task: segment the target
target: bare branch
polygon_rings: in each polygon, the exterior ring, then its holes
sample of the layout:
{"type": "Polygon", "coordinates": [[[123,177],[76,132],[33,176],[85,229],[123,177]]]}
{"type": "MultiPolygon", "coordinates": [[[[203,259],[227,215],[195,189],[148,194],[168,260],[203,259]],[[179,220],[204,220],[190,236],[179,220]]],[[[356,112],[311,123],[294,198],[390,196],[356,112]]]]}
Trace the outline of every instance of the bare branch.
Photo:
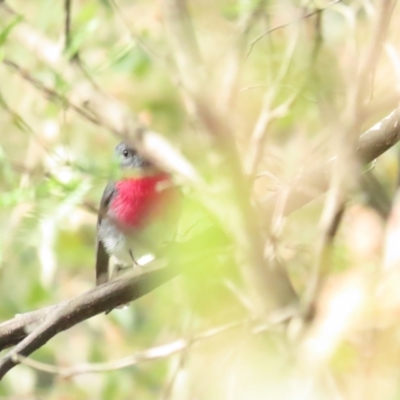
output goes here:
{"type": "Polygon", "coordinates": [[[226,332],[243,326],[252,322],[246,319],[225,324],[221,326],[213,328],[198,334],[189,339],[179,339],[166,344],[156,346],[117,360],[104,363],[85,363],[76,365],[69,367],[61,367],[44,363],[19,355],[15,353],[14,360],[41,371],[62,376],[67,377],[89,373],[102,373],[134,366],[142,362],[167,358],[189,348],[196,343],[216,336],[226,332]]]}
{"type": "MultiPolygon", "coordinates": [[[[75,81],[69,97],[70,102],[65,102],[64,105],[74,104],[73,110],[92,122],[103,126],[121,138],[134,142],[135,146],[149,158],[153,160],[167,170],[173,172],[191,183],[198,182],[200,178],[195,170],[176,148],[169,143],[163,136],[149,129],[141,123],[137,116],[133,114],[122,104],[115,99],[102,93],[99,89],[86,75],[82,76],[82,69],[75,63],[71,63],[62,53],[60,46],[52,42],[39,33],[26,22],[22,21],[14,27],[11,33],[23,45],[67,82],[75,81]],[[165,151],[174,156],[172,157],[163,156],[165,151]]],[[[15,12],[5,2],[0,2],[0,24],[7,24],[22,16],[15,12]]],[[[45,85],[37,85],[37,80],[21,69],[17,73],[24,72],[24,78],[44,93],[53,101],[54,90],[46,93],[45,85]]],[[[17,64],[9,60],[15,66],[17,64]]]]}
{"type": "Polygon", "coordinates": [[[295,23],[306,19],[319,14],[325,10],[333,5],[342,1],[343,0],[334,0],[333,2],[322,8],[318,8],[298,18],[283,24],[279,25],[264,32],[251,41],[245,57],[246,60],[249,57],[256,43],[262,39],[264,37],[278,30],[282,29],[295,23]]]}
{"type": "MultiPolygon", "coordinates": [[[[288,188],[283,189],[289,191],[283,212],[284,215],[288,215],[298,209],[302,207],[323,193],[328,190],[329,178],[333,163],[335,158],[334,157],[323,164],[303,172],[290,183],[288,188]]],[[[361,135],[358,142],[356,153],[360,161],[365,164],[372,161],[381,155],[400,140],[400,113],[397,108],[371,128],[361,135]]],[[[263,205],[266,217],[266,225],[270,225],[274,210],[281,195],[281,191],[278,191],[267,198],[266,202],[263,205]]]]}
{"type": "Polygon", "coordinates": [[[79,296],[50,307],[30,313],[20,315],[0,325],[0,350],[17,343],[17,346],[0,360],[0,379],[18,362],[13,358],[16,353],[27,356],[44,344],[58,333],[94,316],[143,296],[179,274],[179,269],[169,267],[152,270],[139,276],[133,273],[127,274],[126,277],[109,282],[79,296]]]}
{"type": "Polygon", "coordinates": [[[53,306],[29,313],[17,316],[13,319],[0,324],[0,351],[17,343],[15,348],[4,356],[0,361],[0,380],[12,368],[18,363],[15,358],[15,354],[27,356],[42,346],[58,333],[96,315],[110,310],[120,305],[128,303],[141,297],[173,278],[183,271],[185,265],[190,265],[190,271],[198,265],[202,265],[209,257],[221,252],[226,243],[219,233],[215,237],[213,229],[209,229],[184,242],[171,244],[171,256],[164,260],[155,260],[146,266],[146,271],[139,276],[133,271],[117,279],[95,288],[81,295],[53,306]],[[204,238],[215,238],[208,245],[206,249],[203,248],[204,238]],[[168,267],[165,266],[168,261],[168,267]]]}
{"type": "Polygon", "coordinates": [[[241,71],[243,66],[241,62],[248,40],[249,33],[257,21],[257,19],[263,15],[263,10],[265,6],[265,0],[261,0],[251,8],[243,10],[242,15],[238,18],[233,46],[230,50],[227,57],[226,67],[223,75],[221,79],[221,87],[217,102],[221,110],[226,114],[230,111],[232,113],[238,91],[237,87],[241,75],[241,71]]]}
{"type": "MultiPolygon", "coordinates": [[[[174,277],[180,272],[178,267],[173,268],[169,267],[147,272],[139,277],[130,275],[125,278],[107,283],[73,299],[39,310],[17,316],[13,319],[0,324],[0,350],[19,343],[17,347],[0,361],[0,373],[1,377],[17,363],[13,357],[16,353],[26,356],[43,345],[56,334],[109,309],[141,297],[174,277]]],[[[365,163],[371,161],[379,156],[400,140],[400,120],[399,111],[396,109],[385,118],[363,134],[360,138],[357,151],[360,160],[365,163]]],[[[289,214],[315,198],[326,190],[332,159],[322,166],[305,173],[295,180],[289,189],[288,200],[284,209],[284,215],[289,214]],[[311,187],[315,190],[304,190],[311,187]]],[[[276,207],[276,203],[280,198],[279,192],[268,198],[267,205],[272,210],[276,207]]],[[[279,285],[279,280],[274,282],[279,285]]]]}
{"type": "Polygon", "coordinates": [[[187,7],[186,0],[163,0],[162,3],[165,19],[166,27],[169,33],[169,37],[175,56],[176,63],[181,76],[187,89],[193,90],[199,82],[197,80],[199,68],[201,65],[201,57],[199,48],[187,7]]]}
{"type": "MultiPolygon", "coordinates": [[[[198,119],[211,137],[214,132],[215,144],[230,164],[234,167],[230,175],[225,174],[224,179],[228,178],[233,192],[231,197],[243,200],[239,207],[232,201],[231,212],[243,223],[236,223],[236,217],[229,220],[233,226],[226,226],[226,232],[234,232],[239,245],[245,250],[245,259],[252,268],[248,268],[243,264],[242,268],[247,281],[253,281],[258,292],[257,303],[262,304],[258,309],[273,308],[278,304],[282,306],[296,302],[296,295],[286,274],[273,268],[265,269],[261,237],[255,224],[256,218],[246,217],[252,208],[243,195],[243,188],[247,187],[241,170],[235,146],[225,121],[216,115],[212,102],[196,95],[191,97],[198,119]],[[229,137],[228,146],[223,142],[223,137],[229,137]],[[252,240],[253,232],[258,240],[252,240]]],[[[100,92],[93,84],[83,77],[84,85],[74,84],[74,92],[69,96],[79,108],[87,111],[90,115],[115,134],[135,143],[136,147],[166,170],[173,172],[182,177],[191,184],[195,183],[197,189],[202,188],[202,179],[190,163],[172,146],[162,136],[142,125],[136,116],[132,114],[122,105],[115,100],[100,92]]],[[[171,26],[178,53],[181,47],[191,46],[195,40],[185,4],[178,0],[174,9],[167,9],[171,16],[171,26]]],[[[56,70],[61,76],[77,76],[77,71],[58,54],[57,62],[53,59],[42,58],[51,68],[56,70]]],[[[191,59],[181,62],[186,66],[188,62],[196,65],[198,55],[196,49],[183,56],[191,59]]],[[[215,214],[215,201],[208,196],[208,202],[203,203],[215,214]]],[[[188,80],[196,82],[199,74],[193,74],[193,70],[185,72],[188,80]]],[[[15,28],[14,32],[21,28],[27,29],[28,24],[22,23],[15,28]]],[[[27,46],[26,37],[19,35],[19,39],[27,46]]],[[[6,14],[16,15],[7,6],[6,14]]],[[[44,41],[42,46],[48,46],[48,42],[44,41]]],[[[224,183],[220,182],[219,186],[224,187],[224,183]]],[[[189,92],[193,91],[190,83],[189,92]]],[[[203,190],[205,195],[208,190],[203,190]]],[[[66,79],[69,83],[72,79],[66,79]]],[[[167,0],[172,2],[176,0],[167,0]]]]}
{"type": "Polygon", "coordinates": [[[34,77],[26,70],[21,67],[16,63],[8,59],[3,59],[3,64],[17,73],[25,80],[34,87],[49,100],[72,110],[85,119],[94,124],[100,126],[107,128],[116,135],[136,142],[137,147],[147,154],[160,165],[164,166],[166,170],[170,170],[182,176],[187,180],[191,182],[199,182],[200,178],[195,170],[179,151],[172,146],[159,134],[141,125],[134,115],[129,116],[121,114],[125,111],[112,99],[98,92],[94,93],[91,101],[92,107],[88,107],[88,103],[81,99],[81,105],[73,101],[49,87],[34,77]],[[107,109],[107,113],[102,113],[103,106],[107,109]],[[114,113],[121,119],[121,123],[116,119],[114,113]],[[126,126],[122,125],[126,122],[126,126]]]}
{"type": "Polygon", "coordinates": [[[64,27],[64,49],[68,49],[71,43],[71,16],[72,0],[64,0],[64,16],[65,20],[64,27]]]}
{"type": "Polygon", "coordinates": [[[39,80],[33,77],[30,72],[22,68],[18,64],[7,58],[4,58],[2,61],[9,69],[17,73],[22,78],[33,86],[43,94],[48,100],[59,104],[69,108],[73,110],[77,113],[82,117],[96,125],[102,126],[102,121],[94,115],[89,111],[84,108],[77,105],[72,102],[65,96],[61,94],[55,90],[47,86],[39,80]]]}
{"type": "Polygon", "coordinates": [[[149,46],[147,42],[142,39],[137,33],[132,30],[132,22],[127,20],[123,12],[118,5],[116,0],[109,0],[118,17],[128,31],[132,41],[138,46],[148,55],[153,59],[159,63],[168,73],[172,73],[171,67],[168,59],[163,55],[159,54],[153,49],[149,46]]]}
{"type": "Polygon", "coordinates": [[[234,138],[233,130],[230,128],[228,119],[222,116],[215,100],[215,94],[210,91],[198,66],[199,56],[197,51],[184,51],[190,44],[196,49],[195,37],[185,1],[181,0],[163,0],[164,17],[169,31],[171,45],[180,74],[188,111],[192,116],[200,131],[206,136],[210,146],[218,156],[213,163],[210,159],[209,165],[219,169],[219,174],[214,174],[211,186],[213,195],[209,195],[210,191],[205,190],[201,199],[203,203],[220,221],[227,233],[233,237],[243,257],[237,264],[250,293],[255,315],[262,315],[278,307],[283,307],[297,302],[297,297],[289,279],[282,269],[271,267],[267,269],[263,251],[263,243],[254,212],[249,200],[250,196],[243,194],[249,191],[249,184],[243,172],[234,138]],[[233,202],[224,202],[225,212],[221,213],[219,207],[227,196],[237,200],[233,202]],[[232,215],[228,220],[224,215],[232,215]]]}

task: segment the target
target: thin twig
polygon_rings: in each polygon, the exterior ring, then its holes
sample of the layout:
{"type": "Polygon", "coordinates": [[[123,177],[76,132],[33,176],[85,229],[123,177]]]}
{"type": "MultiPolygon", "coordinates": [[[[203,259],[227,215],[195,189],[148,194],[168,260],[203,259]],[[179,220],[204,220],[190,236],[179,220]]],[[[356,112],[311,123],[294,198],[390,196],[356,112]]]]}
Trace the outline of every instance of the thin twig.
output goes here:
{"type": "MultiPolygon", "coordinates": [[[[303,91],[312,77],[312,73],[308,73],[300,84],[298,89],[285,101],[280,105],[273,108],[273,103],[277,96],[279,88],[286,86],[283,84],[286,79],[293,60],[295,51],[300,37],[298,28],[292,36],[292,39],[287,48],[286,53],[279,69],[278,73],[274,75],[273,81],[268,86],[268,90],[264,95],[260,113],[251,136],[249,152],[246,161],[246,172],[252,179],[256,173],[257,166],[263,154],[264,144],[266,140],[266,134],[269,126],[274,120],[285,116],[298,99],[303,96],[303,91]]],[[[315,60],[320,46],[321,38],[318,31],[307,70],[312,71],[315,64],[315,60]]],[[[319,9],[317,13],[313,13],[312,15],[317,15],[317,22],[320,22],[323,9],[319,9]]],[[[307,13],[302,19],[312,16],[307,13]]]]}
{"type": "MultiPolygon", "coordinates": [[[[270,226],[273,215],[273,211],[281,196],[282,190],[288,190],[287,200],[283,212],[284,216],[288,215],[313,200],[323,193],[328,190],[329,181],[332,167],[335,157],[315,167],[304,171],[289,183],[287,187],[269,196],[264,202],[263,207],[266,217],[265,222],[266,226],[270,226]]],[[[362,164],[366,164],[374,160],[394,145],[400,140],[400,113],[397,108],[360,136],[357,147],[356,153],[358,158],[362,164]]]]}
{"type": "Polygon", "coordinates": [[[360,186],[363,193],[366,198],[366,202],[369,206],[373,208],[380,214],[382,218],[386,220],[390,214],[391,208],[391,199],[389,195],[388,190],[376,176],[373,172],[373,170],[370,170],[363,173],[360,178],[360,186]]]}
{"type": "MultiPolygon", "coordinates": [[[[217,162],[222,167],[217,174],[213,174],[213,180],[212,184],[213,196],[208,196],[207,191],[201,194],[203,203],[221,223],[227,233],[233,237],[243,258],[237,263],[250,294],[254,314],[264,314],[272,309],[297,302],[297,296],[289,279],[283,271],[279,271],[273,268],[265,268],[265,261],[263,251],[263,242],[254,209],[249,202],[250,197],[245,194],[250,191],[249,183],[244,174],[232,130],[227,119],[220,115],[214,96],[209,89],[198,65],[200,56],[197,50],[196,39],[185,1],[179,0],[163,0],[164,15],[176,61],[181,75],[184,89],[189,104],[188,109],[203,133],[210,142],[210,146],[218,156],[217,162]],[[225,202],[225,213],[221,213],[215,198],[222,195],[225,199],[227,195],[238,201],[232,202],[225,202]],[[190,43],[193,47],[192,51],[185,52],[190,43]],[[235,217],[228,219],[224,216],[228,214],[235,217]],[[224,187],[223,195],[219,190],[224,187]],[[229,168],[224,167],[229,164],[229,168]]],[[[215,169],[218,165],[213,161],[215,169]]]]}
{"type": "Polygon", "coordinates": [[[138,277],[131,274],[123,279],[115,280],[65,302],[31,313],[17,317],[0,325],[0,348],[4,348],[18,342],[16,347],[4,356],[0,361],[0,379],[17,364],[14,358],[16,353],[27,356],[43,345],[54,336],[61,331],[68,329],[76,324],[103,312],[140,297],[171,279],[179,273],[178,269],[162,268],[147,272],[138,277]]]}
{"type": "Polygon", "coordinates": [[[174,52],[176,62],[180,77],[183,81],[184,88],[190,91],[195,91],[199,83],[199,73],[202,67],[202,58],[196,36],[188,10],[187,4],[185,0],[163,0],[162,5],[165,16],[166,30],[170,33],[168,37],[174,52]]]}
{"type": "Polygon", "coordinates": [[[16,127],[26,133],[33,134],[34,134],[34,131],[32,127],[25,121],[21,115],[12,109],[6,101],[0,91],[0,106],[9,114],[12,121],[16,127]]]}
{"type": "Polygon", "coordinates": [[[150,361],[167,358],[187,349],[197,342],[206,340],[240,327],[249,323],[248,319],[244,320],[236,321],[213,328],[198,334],[189,339],[179,339],[166,344],[157,346],[144,350],[132,355],[117,360],[104,363],[85,363],[74,365],[70,367],[62,367],[40,362],[16,353],[13,357],[15,361],[21,363],[41,371],[66,377],[90,373],[101,373],[130,367],[146,361],[150,361]]]}
{"type": "MultiPolygon", "coordinates": [[[[103,312],[114,306],[128,302],[136,296],[140,296],[155,288],[173,277],[175,272],[168,269],[164,271],[155,271],[135,279],[114,281],[101,286],[73,300],[81,304],[77,310],[71,310],[69,316],[55,325],[50,337],[92,316],[103,312]],[[132,288],[136,288],[140,292],[132,292],[132,288]]],[[[360,138],[358,146],[358,156],[362,162],[367,163],[378,157],[400,140],[400,120],[399,111],[396,109],[386,117],[363,134],[360,138]]],[[[20,315],[10,320],[0,324],[0,350],[4,349],[18,343],[26,337],[33,327],[41,324],[55,310],[69,305],[71,300],[63,302],[43,309],[20,315]]],[[[318,190],[313,191],[315,198],[326,189],[326,183],[328,179],[331,161],[328,162],[304,174],[292,183],[284,211],[285,216],[312,200],[311,194],[305,195],[304,187],[313,186],[318,190]]],[[[8,369],[15,365],[8,354],[0,366],[0,372],[5,373],[5,365],[8,369]]],[[[269,198],[267,204],[271,209],[275,209],[275,204],[280,198],[280,191],[269,198]]],[[[36,349],[49,340],[49,336],[43,336],[36,345],[36,349]]]]}
{"type": "Polygon", "coordinates": [[[343,0],[334,0],[333,2],[324,7],[316,9],[300,17],[283,24],[277,26],[268,30],[261,34],[251,41],[250,45],[245,57],[245,61],[249,57],[256,43],[262,39],[264,37],[278,30],[282,29],[295,23],[301,22],[302,21],[313,16],[322,12],[327,9],[333,5],[338,3],[342,1],[343,0]]]}
{"type": "Polygon", "coordinates": [[[69,48],[71,44],[71,14],[72,0],[64,0],[64,15],[65,19],[64,28],[64,50],[70,49],[69,48]]]}
{"type": "Polygon", "coordinates": [[[374,74],[387,30],[389,26],[390,17],[392,10],[392,0],[386,0],[380,4],[379,14],[377,12],[376,24],[372,40],[365,57],[361,59],[357,76],[354,84],[349,92],[346,110],[342,121],[343,130],[337,134],[337,156],[333,158],[329,190],[320,221],[320,226],[314,264],[306,292],[302,299],[306,312],[310,310],[321,289],[322,284],[331,264],[331,254],[333,235],[336,231],[337,224],[343,214],[345,204],[350,188],[359,182],[361,165],[357,154],[358,134],[362,121],[365,95],[369,86],[369,80],[374,74]]]}
{"type": "Polygon", "coordinates": [[[175,172],[180,176],[184,177],[186,181],[200,183],[202,180],[194,168],[182,155],[178,150],[169,144],[169,142],[156,132],[150,130],[142,125],[134,115],[125,114],[125,110],[116,102],[104,95],[98,92],[93,92],[89,100],[83,101],[84,107],[71,102],[67,97],[59,93],[55,90],[45,85],[16,63],[8,59],[3,59],[3,63],[8,67],[17,73],[25,80],[37,89],[48,99],[74,111],[87,120],[98,126],[105,127],[118,136],[135,142],[137,148],[145,153],[151,159],[169,171],[175,172]]]}
{"type": "Polygon", "coordinates": [[[128,31],[132,41],[137,45],[146,53],[155,60],[159,62],[166,70],[168,73],[172,73],[171,67],[168,63],[166,58],[158,54],[137,34],[132,30],[132,21],[128,21],[124,15],[122,11],[115,0],[109,0],[116,13],[118,17],[122,22],[126,29],[128,31]]]}
{"type": "MultiPolygon", "coordinates": [[[[79,82],[83,80],[83,84],[71,85],[71,93],[70,98],[78,98],[81,104],[73,104],[72,109],[85,118],[108,129],[117,136],[133,142],[137,148],[149,158],[166,170],[174,173],[190,183],[200,182],[201,178],[193,166],[186,160],[178,149],[170,144],[163,136],[151,130],[141,123],[138,117],[115,99],[103,93],[83,69],[80,62],[76,63],[64,56],[58,45],[49,40],[28,24],[22,17],[22,22],[13,28],[12,32],[25,48],[31,51],[54,72],[62,78],[68,76],[67,82],[74,80],[79,82]],[[77,72],[84,72],[83,76],[77,72]]],[[[51,100],[59,102],[66,108],[69,104],[63,96],[57,96],[54,90],[47,91],[45,85],[41,84],[22,68],[15,72],[22,73],[26,81],[36,87],[51,100]]],[[[20,17],[8,4],[0,1],[0,23],[6,23],[20,17]]],[[[13,65],[9,68],[18,65],[10,60],[13,65]]]]}
{"type": "Polygon", "coordinates": [[[311,314],[316,297],[319,293],[325,275],[329,268],[331,261],[331,256],[332,244],[338,228],[344,214],[345,204],[343,200],[344,190],[340,181],[335,182],[334,180],[333,185],[325,203],[325,206],[320,221],[318,240],[316,247],[316,254],[313,266],[302,301],[305,315],[311,314]]]}
{"type": "Polygon", "coordinates": [[[44,94],[46,98],[52,101],[56,102],[65,107],[72,109],[87,120],[99,126],[102,126],[102,122],[94,115],[89,111],[81,107],[74,104],[65,96],[61,94],[53,89],[46,86],[40,81],[32,76],[29,71],[25,70],[16,63],[10,59],[4,58],[2,61],[2,63],[15,72],[25,80],[31,84],[43,94],[44,94]]]}
{"type": "Polygon", "coordinates": [[[235,95],[238,93],[237,88],[237,84],[239,80],[242,67],[242,60],[246,45],[248,41],[248,36],[251,30],[254,26],[259,16],[262,15],[262,11],[265,5],[265,0],[260,0],[254,8],[246,9],[239,18],[236,26],[235,33],[234,45],[231,49],[227,57],[227,66],[221,80],[221,87],[219,97],[217,102],[221,110],[226,113],[232,114],[232,109],[234,105],[235,95]]]}
{"type": "MultiPolygon", "coordinates": [[[[178,378],[180,373],[184,371],[185,364],[192,348],[192,345],[187,345],[175,360],[171,360],[172,372],[168,378],[167,378],[159,397],[162,400],[167,400],[171,399],[173,394],[174,386],[178,378]]],[[[194,335],[191,328],[192,324],[192,315],[191,315],[185,331],[181,340],[183,340],[191,344],[193,339],[194,335]]]]}

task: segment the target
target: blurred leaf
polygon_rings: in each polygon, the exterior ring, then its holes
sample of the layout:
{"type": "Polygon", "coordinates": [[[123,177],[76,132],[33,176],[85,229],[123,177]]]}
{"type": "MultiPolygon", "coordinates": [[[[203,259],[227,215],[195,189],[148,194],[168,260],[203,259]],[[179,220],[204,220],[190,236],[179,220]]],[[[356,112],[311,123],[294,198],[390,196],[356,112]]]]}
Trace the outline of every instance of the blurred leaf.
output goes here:
{"type": "Polygon", "coordinates": [[[7,26],[0,30],[0,47],[2,47],[6,41],[13,28],[19,24],[23,19],[23,17],[17,14],[7,26]]]}
{"type": "Polygon", "coordinates": [[[14,190],[2,193],[0,193],[0,207],[14,207],[24,202],[33,200],[34,196],[34,192],[32,188],[19,188],[14,190]]]}
{"type": "Polygon", "coordinates": [[[145,52],[138,46],[126,46],[118,52],[113,58],[113,67],[116,71],[123,72],[132,73],[138,77],[144,77],[149,71],[151,65],[151,61],[145,52]]]}
{"type": "Polygon", "coordinates": [[[90,19],[87,23],[80,27],[80,29],[73,32],[72,39],[67,49],[66,48],[66,53],[68,57],[72,57],[79,52],[80,49],[87,38],[95,32],[99,24],[98,19],[90,19]]]}

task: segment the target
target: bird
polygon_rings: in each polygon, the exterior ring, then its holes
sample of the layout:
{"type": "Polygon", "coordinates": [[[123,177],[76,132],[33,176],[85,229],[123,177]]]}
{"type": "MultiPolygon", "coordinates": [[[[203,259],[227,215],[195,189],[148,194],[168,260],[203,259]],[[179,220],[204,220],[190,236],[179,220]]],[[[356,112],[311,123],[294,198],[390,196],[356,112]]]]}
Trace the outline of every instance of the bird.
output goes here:
{"type": "Polygon", "coordinates": [[[149,260],[153,259],[173,240],[176,233],[180,215],[182,195],[179,189],[173,182],[171,176],[139,153],[135,147],[126,142],[121,142],[114,148],[122,173],[122,178],[108,183],[103,193],[100,203],[97,226],[96,265],[96,286],[100,285],[114,278],[127,268],[143,266],[145,259],[149,260]],[[109,268],[110,259],[114,260],[114,268],[110,276],[109,268]]]}

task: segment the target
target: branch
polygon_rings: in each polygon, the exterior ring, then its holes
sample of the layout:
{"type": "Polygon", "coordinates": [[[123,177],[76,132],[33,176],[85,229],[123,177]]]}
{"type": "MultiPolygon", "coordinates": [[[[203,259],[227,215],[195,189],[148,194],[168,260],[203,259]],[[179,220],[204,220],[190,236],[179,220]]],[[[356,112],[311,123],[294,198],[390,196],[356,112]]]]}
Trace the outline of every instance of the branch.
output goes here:
{"type": "Polygon", "coordinates": [[[269,29],[261,34],[251,41],[244,60],[248,59],[256,43],[266,36],[278,30],[282,29],[295,23],[301,22],[315,15],[321,14],[324,11],[333,5],[342,1],[343,0],[335,0],[324,7],[315,9],[297,18],[269,29]]]}
{"type": "MultiPolygon", "coordinates": [[[[127,278],[111,282],[75,298],[47,308],[23,315],[0,325],[0,349],[19,343],[14,350],[7,354],[0,362],[0,378],[17,363],[15,354],[26,356],[43,345],[59,332],[67,329],[82,321],[116,306],[140,297],[176,276],[180,271],[176,269],[165,268],[148,272],[140,277],[128,276],[127,278]],[[32,325],[37,326],[32,331],[32,325]]],[[[70,97],[76,106],[75,112],[80,112],[86,118],[91,118],[119,136],[127,136],[153,158],[158,161],[170,163],[166,168],[184,176],[193,183],[197,179],[197,173],[164,138],[141,124],[136,116],[127,111],[124,106],[102,93],[91,84],[83,94],[82,86],[76,85],[74,92],[70,97]]],[[[293,185],[284,191],[288,197],[283,208],[286,215],[307,203],[327,189],[332,162],[332,159],[318,168],[307,171],[293,181],[293,185]]],[[[399,114],[397,109],[386,118],[361,136],[358,146],[358,153],[362,162],[368,162],[377,157],[393,145],[399,140],[399,114]]],[[[258,284],[266,296],[284,291],[275,288],[287,280],[279,278],[273,270],[262,268],[258,284]],[[270,294],[265,288],[271,287],[270,294]]],[[[225,132],[224,124],[210,112],[210,107],[199,103],[200,118],[210,132],[225,132]]],[[[55,61],[41,59],[61,76],[72,76],[67,82],[75,81],[76,72],[60,54],[55,61]]],[[[268,219],[272,217],[273,211],[281,198],[281,191],[267,200],[268,219]]],[[[14,29],[20,31],[19,39],[28,47],[27,38],[32,39],[31,35],[20,35],[27,30],[27,23],[22,23],[14,29]]],[[[39,56],[46,53],[47,45],[51,47],[54,43],[42,41],[34,53],[39,56]]],[[[251,226],[240,232],[246,241],[250,239],[251,226]]],[[[264,260],[259,252],[260,266],[264,267],[264,260]]],[[[258,266],[257,262],[247,258],[250,265],[258,266]]],[[[0,9],[4,12],[5,4],[0,1],[0,9]]],[[[44,86],[38,90],[45,91],[44,86]]],[[[35,84],[31,79],[30,84],[35,84]]]]}
{"type": "Polygon", "coordinates": [[[161,3],[164,15],[164,20],[168,34],[168,38],[172,47],[177,67],[185,89],[192,91],[196,91],[199,83],[199,71],[202,66],[202,59],[195,33],[189,13],[186,0],[162,0],[161,3]]]}
{"type": "MultiPolygon", "coordinates": [[[[290,183],[289,188],[286,187],[270,196],[267,199],[263,206],[266,218],[266,225],[270,226],[277,204],[279,204],[283,194],[287,196],[283,210],[283,215],[288,215],[315,199],[325,192],[328,188],[330,174],[335,158],[335,156],[323,164],[307,170],[303,172],[290,183]]],[[[381,155],[397,143],[400,139],[400,113],[399,109],[395,109],[388,115],[359,137],[356,153],[361,163],[366,164],[372,161],[381,155]]]]}
{"type": "Polygon", "coordinates": [[[250,201],[250,193],[249,182],[243,171],[233,130],[230,125],[229,114],[221,115],[214,91],[207,84],[205,75],[198,65],[199,54],[196,50],[196,37],[185,0],[163,0],[163,15],[168,31],[172,49],[182,82],[183,94],[187,110],[191,116],[198,131],[206,137],[208,142],[207,146],[215,151],[207,153],[208,168],[218,169],[218,173],[212,175],[212,180],[207,188],[200,194],[202,203],[219,221],[226,233],[232,237],[241,257],[237,264],[250,295],[254,315],[264,315],[274,309],[297,303],[297,295],[285,271],[272,263],[268,265],[264,256],[264,245],[257,221],[257,217],[250,201]],[[194,51],[184,51],[192,45],[194,51]],[[234,203],[225,200],[229,198],[235,199],[234,203]]]}
{"type": "MultiPolygon", "coordinates": [[[[97,121],[116,135],[126,138],[134,143],[136,147],[164,169],[170,171],[183,178],[192,186],[196,188],[198,193],[203,193],[204,204],[214,215],[216,210],[214,197],[208,195],[210,186],[205,184],[195,168],[172,146],[162,136],[142,125],[136,116],[128,111],[123,105],[103,93],[94,85],[84,77],[80,76],[74,68],[58,53],[53,60],[45,56],[49,53],[43,50],[51,44],[26,23],[22,22],[11,32],[16,34],[25,47],[33,49],[41,60],[67,82],[79,82],[72,87],[68,98],[74,101],[64,101],[64,105],[74,104],[73,110],[86,118],[97,121]],[[36,45],[40,43],[40,51],[32,46],[26,35],[21,35],[21,30],[34,36],[36,45]],[[81,113],[86,110],[89,114],[81,113]]],[[[229,219],[229,226],[225,218],[221,221],[227,233],[234,236],[239,246],[245,250],[244,257],[251,268],[241,267],[242,272],[252,291],[259,310],[270,309],[296,302],[297,298],[289,279],[284,272],[273,267],[265,268],[262,238],[258,231],[255,217],[250,216],[254,210],[242,194],[247,184],[241,170],[237,150],[232,140],[226,142],[223,137],[232,136],[225,119],[218,117],[211,102],[205,101],[202,96],[198,97],[195,90],[193,97],[188,93],[200,122],[215,140],[214,144],[225,160],[221,165],[229,163],[233,169],[219,178],[221,182],[214,182],[214,187],[225,187],[225,180],[228,179],[233,198],[240,199],[242,203],[238,208],[234,202],[230,204],[231,210],[226,213],[238,216],[229,219]]],[[[198,53],[194,45],[195,37],[185,3],[181,0],[164,0],[169,6],[167,12],[170,24],[171,34],[177,52],[181,53],[180,48],[193,47],[193,51],[183,55],[179,66],[185,74],[184,85],[188,80],[189,92],[197,87],[195,81],[204,82],[199,73],[182,68],[188,63],[196,65],[198,53]]],[[[28,81],[47,96],[54,94],[54,89],[50,94],[45,85],[36,84],[37,79],[31,79],[31,74],[21,67],[15,70],[28,81]]],[[[4,16],[11,15],[14,19],[16,14],[8,7],[0,2],[0,25],[4,16]]],[[[7,67],[15,67],[16,63],[8,60],[7,67]]],[[[226,198],[225,192],[221,200],[226,198]]]]}
{"type": "Polygon", "coordinates": [[[117,136],[130,141],[150,159],[157,163],[166,170],[173,172],[190,183],[199,182],[200,178],[194,167],[182,156],[181,152],[174,147],[160,134],[151,130],[141,122],[137,116],[115,99],[103,93],[95,83],[87,77],[75,63],[71,63],[62,53],[60,46],[45,37],[37,31],[7,4],[0,1],[0,26],[8,26],[19,21],[12,29],[9,35],[14,37],[28,50],[35,54],[35,56],[67,83],[74,82],[69,98],[74,100],[69,102],[65,96],[55,96],[55,91],[48,88],[25,70],[11,60],[7,60],[7,66],[13,69],[32,85],[38,89],[53,101],[61,99],[66,106],[72,106],[73,110],[93,123],[101,125],[117,136]]]}
{"type": "Polygon", "coordinates": [[[79,364],[69,367],[62,367],[40,362],[24,357],[19,354],[15,354],[15,359],[24,364],[40,371],[59,375],[66,378],[77,375],[89,373],[101,373],[133,366],[141,362],[167,358],[190,347],[196,343],[216,336],[226,332],[252,323],[248,318],[244,320],[236,321],[212,328],[204,332],[200,333],[189,339],[178,339],[166,344],[155,346],[126,357],[121,358],[117,360],[103,363],[85,363],[79,364]]]}
{"type": "Polygon", "coordinates": [[[71,44],[71,10],[72,6],[71,4],[71,0],[64,0],[64,12],[65,16],[64,33],[64,48],[65,50],[69,49],[69,48],[71,44]]]}
{"type": "Polygon", "coordinates": [[[16,354],[27,356],[42,346],[59,332],[66,330],[77,324],[94,316],[135,300],[141,297],[180,274],[184,270],[193,271],[197,266],[201,268],[210,257],[221,254],[226,243],[225,238],[221,236],[219,231],[211,228],[184,242],[171,244],[170,257],[164,260],[156,260],[146,265],[146,269],[139,277],[135,271],[126,274],[122,277],[95,288],[79,296],[50,307],[17,316],[13,319],[0,324],[0,351],[17,343],[15,348],[4,356],[0,361],[0,380],[11,369],[18,364],[16,354]]]}
{"type": "MultiPolygon", "coordinates": [[[[18,363],[15,357],[16,353],[26,357],[58,333],[96,315],[122,304],[138,299],[176,276],[181,272],[177,266],[147,271],[138,277],[128,273],[125,278],[109,282],[77,297],[46,308],[17,316],[13,319],[0,324],[0,351],[18,343],[20,343],[0,361],[0,379],[9,370],[18,363]]],[[[393,111],[385,118],[363,134],[359,140],[357,152],[361,161],[367,163],[378,157],[400,140],[400,117],[398,109],[393,111]]],[[[329,169],[332,159],[318,169],[316,168],[304,173],[294,181],[289,193],[284,212],[287,215],[311,201],[326,190],[329,176],[329,169]],[[309,187],[314,190],[304,190],[309,187]]],[[[272,211],[279,202],[282,192],[287,192],[287,187],[269,198],[267,205],[272,211]]]]}
{"type": "Polygon", "coordinates": [[[181,270],[176,267],[154,269],[139,276],[133,272],[128,274],[121,279],[114,280],[93,289],[83,294],[53,306],[25,314],[19,315],[13,319],[0,324],[0,351],[18,342],[17,346],[0,360],[0,379],[12,368],[18,363],[13,356],[18,353],[23,356],[27,356],[42,346],[58,333],[66,330],[77,324],[94,316],[131,301],[138,299],[178,275],[181,270]]]}

